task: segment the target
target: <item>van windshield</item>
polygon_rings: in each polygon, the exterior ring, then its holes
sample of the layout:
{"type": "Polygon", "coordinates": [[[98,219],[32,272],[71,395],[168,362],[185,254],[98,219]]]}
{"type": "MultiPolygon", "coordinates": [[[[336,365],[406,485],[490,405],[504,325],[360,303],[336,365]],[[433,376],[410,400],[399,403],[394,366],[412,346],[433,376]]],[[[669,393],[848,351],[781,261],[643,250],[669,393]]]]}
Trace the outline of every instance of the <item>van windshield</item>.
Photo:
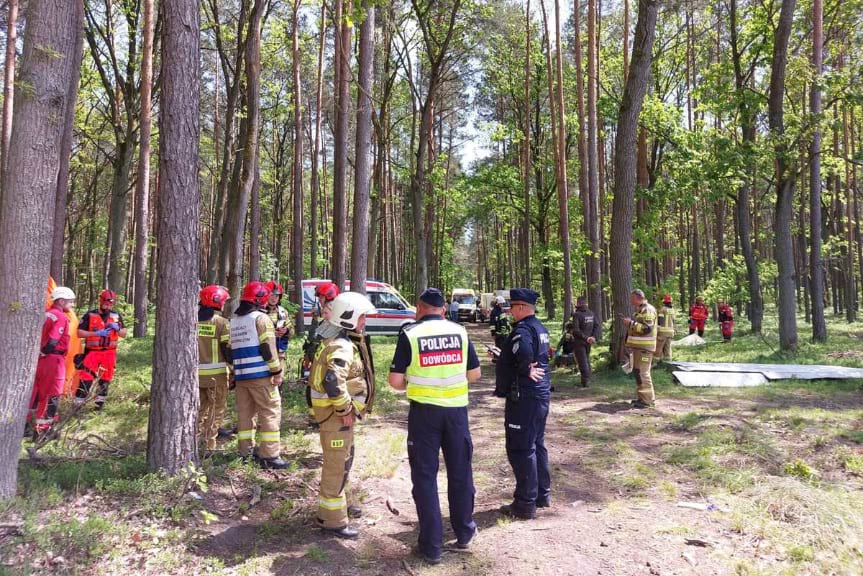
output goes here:
{"type": "Polygon", "coordinates": [[[472,305],[476,303],[476,298],[472,295],[456,295],[452,298],[460,304],[467,305],[472,305]]]}

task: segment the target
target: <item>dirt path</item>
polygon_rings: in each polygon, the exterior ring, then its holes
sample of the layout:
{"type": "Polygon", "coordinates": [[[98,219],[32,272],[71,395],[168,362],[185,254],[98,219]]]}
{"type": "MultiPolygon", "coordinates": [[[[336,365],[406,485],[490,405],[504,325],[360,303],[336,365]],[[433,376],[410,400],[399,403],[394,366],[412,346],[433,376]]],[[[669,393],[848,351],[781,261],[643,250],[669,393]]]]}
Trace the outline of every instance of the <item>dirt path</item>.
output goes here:
{"type": "MultiPolygon", "coordinates": [[[[709,512],[678,508],[675,500],[699,500],[699,494],[677,492],[662,497],[659,487],[642,485],[637,472],[640,466],[649,467],[658,460],[657,451],[671,439],[655,433],[640,438],[639,429],[658,426],[659,411],[631,412],[624,403],[599,400],[590,391],[557,384],[547,427],[547,445],[553,470],[552,508],[540,511],[535,522],[504,521],[496,509],[510,500],[514,485],[503,445],[503,401],[492,397],[493,367],[483,358],[483,379],[471,389],[470,421],[475,446],[474,472],[477,491],[475,515],[480,531],[469,553],[446,549],[441,566],[429,567],[408,555],[416,539],[416,513],[411,494],[410,474],[405,452],[391,477],[355,481],[354,489],[365,496],[361,538],[347,542],[324,536],[312,526],[315,493],[307,491],[303,513],[289,520],[286,528],[271,536],[261,529],[271,515],[266,504],[236,522],[214,524],[196,552],[203,556],[219,556],[229,570],[236,565],[243,573],[314,574],[519,574],[556,575],[725,574],[731,571],[723,560],[748,544],[731,533],[709,512]],[[597,441],[595,430],[615,431],[604,445],[597,441]],[[260,573],[248,564],[249,556],[261,556],[260,573]],[[705,542],[706,546],[686,544],[687,536],[705,542]],[[387,500],[400,512],[397,516],[388,510],[387,500]],[[626,487],[631,483],[639,489],[632,495],[626,487]],[[591,434],[591,442],[581,440],[591,434]]],[[[404,439],[407,403],[400,410],[368,426],[358,438],[357,460],[374,457],[369,451],[397,436],[404,439]]],[[[442,461],[439,487],[444,514],[445,540],[454,538],[447,521],[445,470],[442,461]]],[[[486,326],[468,327],[477,346],[488,339],[486,326]]],[[[688,408],[672,401],[663,403],[663,411],[672,412],[688,408]]],[[[320,465],[312,456],[306,465],[312,468],[320,465]]]]}

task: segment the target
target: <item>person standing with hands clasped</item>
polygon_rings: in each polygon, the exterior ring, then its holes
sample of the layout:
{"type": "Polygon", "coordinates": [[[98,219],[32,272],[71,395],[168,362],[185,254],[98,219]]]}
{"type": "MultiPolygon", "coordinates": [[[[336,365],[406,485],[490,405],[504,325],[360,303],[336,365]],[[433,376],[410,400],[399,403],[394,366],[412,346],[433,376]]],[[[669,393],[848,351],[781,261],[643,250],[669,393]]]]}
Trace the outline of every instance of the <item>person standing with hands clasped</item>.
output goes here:
{"type": "Polygon", "coordinates": [[[582,296],[577,299],[577,306],[572,315],[572,328],[571,333],[574,338],[573,352],[578,364],[582,387],[588,387],[592,376],[590,361],[591,348],[601,337],[601,325],[598,318],[588,307],[586,298],[582,296]]]}
{"type": "Polygon", "coordinates": [[[416,505],[419,522],[419,538],[414,554],[430,564],[439,564],[441,557],[443,532],[437,481],[439,454],[442,450],[447,472],[448,496],[451,523],[457,539],[456,546],[460,549],[467,549],[476,532],[473,514],[475,491],[471,466],[473,446],[468,423],[468,386],[481,377],[479,360],[463,326],[443,318],[446,311],[443,294],[437,288],[428,288],[421,294],[417,307],[417,322],[404,328],[399,336],[389,376],[389,385],[396,390],[406,390],[410,403],[407,446],[413,487],[412,494],[416,505]]]}
{"type": "Polygon", "coordinates": [[[354,457],[354,425],[372,406],[375,388],[374,377],[366,350],[353,342],[352,335],[364,333],[367,314],[376,310],[365,294],[346,292],[338,295],[331,303],[330,313],[318,330],[323,339],[313,361],[309,383],[312,407],[315,419],[318,424],[323,455],[323,460],[318,504],[317,523],[325,531],[342,538],[356,538],[360,532],[349,524],[347,519],[361,517],[361,509],[348,505],[346,493],[354,457]]]}
{"type": "Polygon", "coordinates": [[[535,306],[539,295],[536,291],[525,288],[511,289],[511,313],[515,321],[512,332],[502,348],[496,367],[496,383],[494,395],[506,399],[504,423],[507,455],[515,476],[516,483],[513,502],[500,508],[500,513],[514,518],[528,520],[536,518],[536,508],[551,507],[550,488],[551,482],[548,454],[544,444],[545,427],[549,408],[550,391],[549,364],[549,333],[535,315],[535,306]]]}
{"type": "Polygon", "coordinates": [[[282,368],[277,354],[274,325],[264,311],[268,301],[269,290],[263,282],[254,281],[247,284],[241,293],[240,304],[230,321],[230,342],[236,388],[236,405],[238,416],[238,450],[244,459],[254,456],[263,469],[284,469],[290,465],[280,457],[281,394],[279,389],[283,380],[282,368]],[[257,452],[254,447],[256,428],[258,443],[257,452]]]}

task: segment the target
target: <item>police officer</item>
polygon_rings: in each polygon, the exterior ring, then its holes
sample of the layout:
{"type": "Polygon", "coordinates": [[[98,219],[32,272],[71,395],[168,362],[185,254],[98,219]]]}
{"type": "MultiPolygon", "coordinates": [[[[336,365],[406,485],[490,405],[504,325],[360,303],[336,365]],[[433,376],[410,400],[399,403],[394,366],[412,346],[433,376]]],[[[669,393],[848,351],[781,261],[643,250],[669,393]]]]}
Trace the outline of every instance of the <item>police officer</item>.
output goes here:
{"type": "Polygon", "coordinates": [[[635,377],[637,388],[637,398],[631,402],[634,407],[640,409],[651,407],[656,402],[651,373],[651,365],[657,341],[657,313],[654,307],[647,302],[643,291],[636,289],[630,293],[630,304],[636,309],[633,317],[627,317],[622,320],[627,328],[627,333],[625,345],[631,353],[633,373],[635,377]]]}
{"type": "Polygon", "coordinates": [[[601,325],[597,317],[588,307],[586,298],[582,296],[577,299],[576,309],[572,315],[572,328],[571,333],[574,337],[573,346],[573,352],[578,364],[582,387],[589,387],[591,376],[590,354],[592,345],[600,339],[601,333],[601,325]]]}
{"type": "Polygon", "coordinates": [[[229,292],[225,287],[217,285],[209,285],[200,290],[197,331],[198,335],[198,374],[200,403],[198,418],[198,439],[207,451],[215,450],[218,433],[226,408],[229,383],[229,366],[231,362],[230,321],[221,315],[224,304],[229,298],[229,292]]]}
{"type": "Polygon", "coordinates": [[[407,446],[413,487],[412,494],[416,505],[419,522],[419,539],[414,554],[432,565],[440,562],[443,532],[437,482],[439,454],[442,449],[447,473],[450,518],[459,549],[466,549],[477,531],[473,516],[475,490],[471,465],[473,447],[468,424],[468,385],[481,377],[479,360],[463,326],[443,318],[446,312],[443,294],[437,288],[428,288],[421,294],[417,308],[417,322],[408,326],[400,333],[389,375],[389,385],[396,390],[406,390],[410,403],[407,446]]]}
{"type": "Polygon", "coordinates": [[[657,361],[661,360],[672,361],[671,344],[675,334],[674,317],[674,312],[671,295],[665,294],[663,300],[663,304],[657,311],[657,324],[658,328],[657,337],[657,343],[654,356],[657,361]]]}
{"type": "Polygon", "coordinates": [[[516,484],[513,502],[499,509],[505,515],[520,519],[532,519],[536,517],[536,508],[550,507],[550,471],[547,451],[544,445],[545,426],[549,408],[550,382],[548,373],[549,353],[549,333],[535,315],[535,307],[539,294],[528,288],[511,289],[511,312],[515,322],[512,333],[503,346],[496,367],[496,379],[495,396],[505,398],[505,430],[507,455],[515,476],[516,484]]]}
{"type": "Polygon", "coordinates": [[[284,469],[290,465],[280,457],[281,396],[279,388],[283,380],[282,370],[277,353],[274,326],[264,310],[268,302],[269,290],[265,283],[254,281],[247,284],[241,293],[240,304],[230,322],[230,339],[236,386],[236,407],[238,415],[238,450],[243,458],[254,456],[263,469],[284,469]],[[258,435],[258,448],[254,451],[256,428],[258,435]]]}
{"type": "Polygon", "coordinates": [[[361,510],[348,506],[346,490],[354,457],[354,425],[371,407],[374,395],[374,376],[361,337],[357,345],[350,334],[362,334],[365,328],[366,314],[373,312],[375,308],[365,295],[354,292],[345,292],[336,297],[331,304],[331,314],[318,330],[324,338],[315,356],[310,377],[311,399],[314,416],[319,427],[323,459],[318,506],[317,523],[324,530],[342,538],[357,538],[358,530],[348,524],[348,517],[359,517],[361,510]]]}

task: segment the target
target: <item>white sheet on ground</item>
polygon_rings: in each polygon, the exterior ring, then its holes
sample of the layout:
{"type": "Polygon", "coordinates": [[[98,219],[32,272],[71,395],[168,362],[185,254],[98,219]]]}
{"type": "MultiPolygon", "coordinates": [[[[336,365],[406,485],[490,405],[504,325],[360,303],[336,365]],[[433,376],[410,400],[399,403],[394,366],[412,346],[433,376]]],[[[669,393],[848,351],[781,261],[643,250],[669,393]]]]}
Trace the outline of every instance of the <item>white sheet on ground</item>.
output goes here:
{"type": "Polygon", "coordinates": [[[684,387],[748,387],[765,385],[770,381],[763,375],[759,373],[740,373],[718,372],[697,372],[675,371],[671,373],[675,379],[684,387]]]}
{"type": "Polygon", "coordinates": [[[692,334],[673,342],[673,346],[679,346],[688,347],[704,345],[707,342],[696,334],[692,334]]]}
{"type": "Polygon", "coordinates": [[[679,362],[669,362],[674,367],[684,372],[731,373],[755,373],[760,374],[770,380],[791,379],[815,380],[822,379],[863,379],[863,369],[840,366],[822,365],[761,364],[739,363],[680,362],[679,362]]]}

